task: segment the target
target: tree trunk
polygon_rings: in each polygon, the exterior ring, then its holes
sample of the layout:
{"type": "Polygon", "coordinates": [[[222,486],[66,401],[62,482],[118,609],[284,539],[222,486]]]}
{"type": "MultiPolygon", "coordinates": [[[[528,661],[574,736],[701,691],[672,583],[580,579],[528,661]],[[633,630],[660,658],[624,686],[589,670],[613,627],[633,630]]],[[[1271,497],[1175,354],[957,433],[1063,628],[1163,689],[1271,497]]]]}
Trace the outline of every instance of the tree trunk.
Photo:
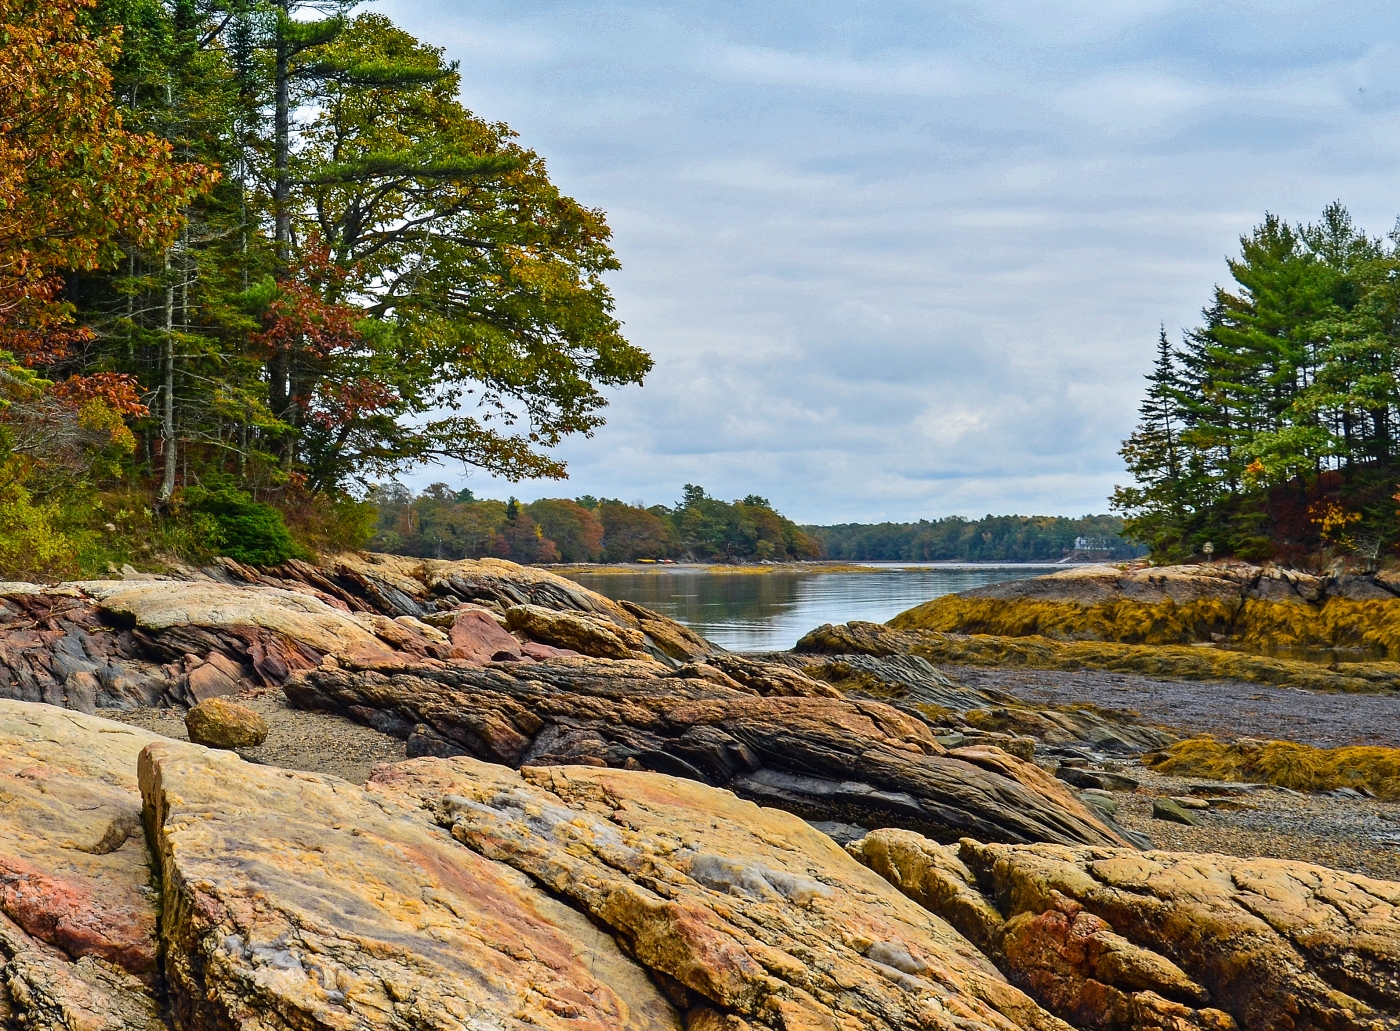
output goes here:
{"type": "Polygon", "coordinates": [[[177,445],[175,431],[174,400],[174,370],[175,362],[173,332],[175,288],[171,275],[170,250],[166,249],[164,263],[166,277],[164,307],[164,381],[162,389],[162,423],[164,474],[160,498],[166,502],[172,497],[176,482],[177,445]]]}
{"type": "MultiPolygon", "coordinates": [[[[280,20],[275,56],[275,92],[274,161],[275,165],[274,200],[276,279],[281,282],[287,278],[290,270],[291,228],[289,168],[290,142],[290,42],[286,39],[280,20]]],[[[269,356],[269,398],[273,412],[285,421],[289,414],[289,393],[288,386],[290,358],[287,344],[279,344],[275,352],[269,356]]],[[[277,5],[283,18],[289,16],[289,0],[279,0],[277,5]]]]}

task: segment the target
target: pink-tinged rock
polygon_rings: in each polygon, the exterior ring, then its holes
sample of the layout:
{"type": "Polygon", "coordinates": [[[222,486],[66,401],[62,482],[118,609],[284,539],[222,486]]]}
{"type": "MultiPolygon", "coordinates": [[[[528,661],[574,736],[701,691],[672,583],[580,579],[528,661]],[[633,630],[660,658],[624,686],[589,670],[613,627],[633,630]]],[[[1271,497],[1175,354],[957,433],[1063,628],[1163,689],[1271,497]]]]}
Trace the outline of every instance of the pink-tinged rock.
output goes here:
{"type": "Polygon", "coordinates": [[[450,633],[453,658],[478,664],[484,664],[494,661],[505,661],[518,660],[522,654],[521,643],[498,624],[490,614],[479,608],[462,608],[456,612],[450,633]]]}
{"type": "Polygon", "coordinates": [[[157,910],[150,890],[150,873],[140,819],[141,809],[135,774],[136,757],[143,746],[161,738],[138,729],[46,705],[0,700],[0,910],[29,936],[62,950],[69,958],[97,957],[145,979],[155,975],[157,910]]]}
{"type": "Polygon", "coordinates": [[[177,1029],[257,1028],[261,1031],[463,1031],[474,1028],[508,1031],[680,1031],[680,1017],[637,964],[625,957],[608,934],[504,864],[494,863],[454,841],[421,811],[329,777],[245,763],[235,755],[172,742],[155,742],[140,755],[140,780],[163,883],[165,972],[177,1029]]]}

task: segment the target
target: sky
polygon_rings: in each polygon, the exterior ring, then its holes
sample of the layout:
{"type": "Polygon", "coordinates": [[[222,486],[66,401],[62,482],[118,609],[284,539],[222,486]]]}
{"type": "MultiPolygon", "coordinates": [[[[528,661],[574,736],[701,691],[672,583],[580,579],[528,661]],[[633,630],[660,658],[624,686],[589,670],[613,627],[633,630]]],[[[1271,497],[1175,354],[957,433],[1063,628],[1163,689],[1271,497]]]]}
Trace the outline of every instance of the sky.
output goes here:
{"type": "Polygon", "coordinates": [[[1270,210],[1291,221],[1313,221],[1336,198],[1375,236],[1390,232],[1399,213],[1400,6],[1378,3],[1249,3],[1083,0],[935,3],[508,0],[382,0],[371,5],[460,63],[463,102],[481,116],[510,123],[568,195],[607,212],[622,269],[608,278],[627,337],[656,359],[644,386],[611,390],[607,426],[558,448],[570,480],[512,484],[457,467],[424,469],[401,479],[414,488],[439,480],[492,497],[608,496],[650,504],[675,502],[687,482],[728,500],[757,492],[800,523],[899,521],[954,515],[1099,513],[1124,475],[1117,448],[1132,428],[1158,330],[1192,327],[1243,235],[1270,210]]]}

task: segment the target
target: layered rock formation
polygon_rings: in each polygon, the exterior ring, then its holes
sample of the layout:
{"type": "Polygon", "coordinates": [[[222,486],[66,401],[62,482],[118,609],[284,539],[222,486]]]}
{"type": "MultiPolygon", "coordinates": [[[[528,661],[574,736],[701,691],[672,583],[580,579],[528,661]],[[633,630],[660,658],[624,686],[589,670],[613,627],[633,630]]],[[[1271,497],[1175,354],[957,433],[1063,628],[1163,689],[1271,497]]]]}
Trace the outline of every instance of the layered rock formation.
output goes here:
{"type": "Polygon", "coordinates": [[[839,687],[848,698],[877,698],[925,720],[942,740],[958,739],[967,743],[988,743],[1007,748],[1007,737],[1027,737],[1052,746],[1079,745],[1117,754],[1140,754],[1165,747],[1178,739],[1164,730],[1096,712],[1084,707],[1061,709],[1033,708],[1007,692],[969,688],[953,682],[918,652],[928,650],[928,635],[867,622],[854,621],[841,625],[823,625],[806,634],[783,660],[802,669],[805,673],[839,687]]]}
{"type": "Polygon", "coordinates": [[[554,575],[496,560],[436,562],[385,556],[344,556],[319,567],[300,562],[258,571],[224,558],[208,569],[183,571],[178,577],[96,581],[57,585],[0,584],[0,697],[46,702],[85,712],[142,705],[187,706],[256,685],[279,686],[295,671],[317,667],[327,657],[349,656],[363,663],[531,661],[580,652],[628,658],[649,658],[673,667],[716,653],[717,649],[677,623],[637,606],[625,607],[554,575]],[[505,630],[508,609],[530,622],[519,638],[505,630]]]}
{"type": "Polygon", "coordinates": [[[1297,862],[1209,855],[1044,846],[1006,846],[964,841],[955,850],[897,830],[881,830],[850,846],[851,853],[980,944],[1012,980],[1077,1027],[1119,1031],[1134,1029],[1380,1029],[1400,1026],[1400,885],[1297,862]]]}
{"type": "Polygon", "coordinates": [[[722,682],[693,668],[670,671],[656,664],[579,658],[518,665],[417,667],[388,670],[356,668],[345,662],[296,674],[283,689],[294,706],[343,714],[408,740],[410,755],[465,755],[510,766],[572,763],[662,772],[732,789],[740,795],[817,820],[860,826],[904,826],[949,841],[968,833],[988,840],[1123,843],[1123,839],[1058,783],[1035,767],[993,748],[946,749],[923,722],[882,703],[841,698],[829,686],[804,679],[783,666],[767,672],[761,662],[729,663],[722,682]],[[761,693],[772,683],[780,685],[783,695],[761,693]]]}
{"type": "Polygon", "coordinates": [[[1044,576],[986,586],[962,593],[967,597],[1077,602],[1086,605],[1118,599],[1154,604],[1169,600],[1179,603],[1209,599],[1240,602],[1248,600],[1318,604],[1334,598],[1356,601],[1393,600],[1400,597],[1400,577],[1387,571],[1366,575],[1349,574],[1317,575],[1297,570],[1237,562],[1134,568],[1106,565],[1076,566],[1044,576]]]}
{"type": "Polygon", "coordinates": [[[234,1027],[267,1031],[462,1031],[469,1028],[694,1031],[966,1031],[1376,1029],[1400,1025],[1400,886],[1302,864],[1093,847],[938,844],[906,831],[879,830],[844,850],[800,819],[684,778],[586,766],[508,768],[464,758],[425,758],[380,766],[365,789],[325,776],[278,769],[45,705],[0,700],[0,1027],[7,1031],[205,1031],[234,1027]]]}

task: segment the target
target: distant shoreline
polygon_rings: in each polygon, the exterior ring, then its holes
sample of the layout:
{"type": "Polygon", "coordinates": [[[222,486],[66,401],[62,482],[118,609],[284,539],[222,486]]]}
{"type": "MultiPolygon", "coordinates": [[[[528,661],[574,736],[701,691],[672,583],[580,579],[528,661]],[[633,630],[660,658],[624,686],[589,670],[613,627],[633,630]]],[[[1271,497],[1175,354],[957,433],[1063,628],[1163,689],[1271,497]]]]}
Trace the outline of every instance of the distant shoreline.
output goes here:
{"type": "Polygon", "coordinates": [[[668,563],[568,563],[544,564],[539,567],[564,576],[588,574],[594,575],[655,574],[662,573],[752,575],[780,573],[829,574],[834,573],[919,572],[938,569],[1001,568],[1042,568],[1047,570],[1069,568],[1094,563],[1041,561],[1035,562],[954,560],[931,562],[876,561],[856,562],[834,560],[760,564],[668,563]]]}

